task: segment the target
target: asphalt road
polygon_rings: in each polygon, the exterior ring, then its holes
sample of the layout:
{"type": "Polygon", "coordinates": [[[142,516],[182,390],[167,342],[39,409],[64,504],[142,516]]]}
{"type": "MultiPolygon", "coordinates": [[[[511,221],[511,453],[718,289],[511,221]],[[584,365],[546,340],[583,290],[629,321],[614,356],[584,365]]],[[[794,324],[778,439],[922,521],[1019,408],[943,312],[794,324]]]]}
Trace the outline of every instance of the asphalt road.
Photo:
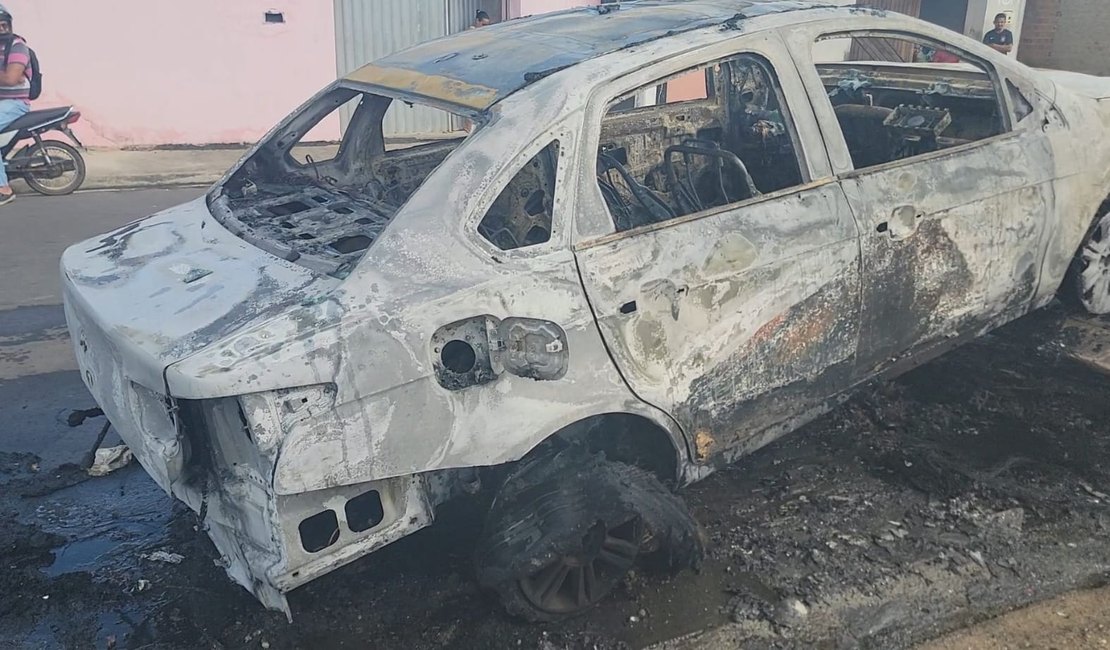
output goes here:
{"type": "MultiPolygon", "coordinates": [[[[101,192],[87,192],[65,197],[43,197],[32,195],[21,195],[16,202],[0,209],[0,266],[4,279],[0,284],[0,310],[9,310],[21,306],[60,305],[58,261],[65,248],[72,244],[105,232],[140,218],[200,196],[202,189],[186,189],[101,192]]],[[[0,321],[7,324],[8,316],[3,316],[0,321]]]]}
{"type": "MultiPolygon", "coordinates": [[[[0,310],[0,405],[34,404],[9,411],[3,418],[13,425],[0,435],[0,451],[32,452],[54,465],[79,459],[86,441],[77,439],[57,414],[93,405],[76,372],[76,365],[65,328],[60,292],[59,259],[66,247],[156,212],[200,196],[202,189],[186,189],[80,193],[65,197],[20,196],[17,201],[0,209],[0,310]]],[[[0,413],[10,410],[0,406],[0,413]]]]}

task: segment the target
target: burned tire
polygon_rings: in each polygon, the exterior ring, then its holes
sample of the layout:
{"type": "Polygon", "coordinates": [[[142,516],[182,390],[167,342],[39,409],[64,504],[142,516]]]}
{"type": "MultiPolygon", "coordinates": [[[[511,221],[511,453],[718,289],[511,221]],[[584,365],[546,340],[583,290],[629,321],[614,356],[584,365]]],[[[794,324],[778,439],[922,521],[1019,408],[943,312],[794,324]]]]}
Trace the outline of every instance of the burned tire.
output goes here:
{"type": "Polygon", "coordinates": [[[556,621],[582,613],[606,597],[641,556],[659,554],[671,568],[698,567],[704,550],[699,529],[683,502],[646,471],[573,447],[528,461],[506,481],[493,501],[476,552],[476,573],[481,586],[496,592],[508,613],[533,621],[556,621]]]}
{"type": "Polygon", "coordinates": [[[1066,281],[1065,298],[1081,307],[1089,313],[1097,315],[1110,314],[1110,212],[1097,219],[1085,238],[1071,266],[1066,281]]]}

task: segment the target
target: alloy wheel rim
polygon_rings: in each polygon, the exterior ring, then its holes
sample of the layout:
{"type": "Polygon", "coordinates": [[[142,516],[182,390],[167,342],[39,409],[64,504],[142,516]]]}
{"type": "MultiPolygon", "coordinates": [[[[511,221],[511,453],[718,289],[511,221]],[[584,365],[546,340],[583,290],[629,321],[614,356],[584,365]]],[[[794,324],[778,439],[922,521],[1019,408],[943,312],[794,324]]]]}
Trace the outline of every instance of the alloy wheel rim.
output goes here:
{"type": "Polygon", "coordinates": [[[1079,258],[1081,262],[1079,271],[1080,299],[1089,311],[1100,313],[1110,312],[1110,214],[1103,217],[1081,250],[1079,258]]]}
{"type": "Polygon", "coordinates": [[[588,531],[578,552],[557,558],[532,574],[518,581],[522,594],[535,607],[550,614],[565,615],[586,609],[604,598],[633,565],[639,553],[641,534],[640,522],[638,518],[609,529],[600,521],[588,531]]]}

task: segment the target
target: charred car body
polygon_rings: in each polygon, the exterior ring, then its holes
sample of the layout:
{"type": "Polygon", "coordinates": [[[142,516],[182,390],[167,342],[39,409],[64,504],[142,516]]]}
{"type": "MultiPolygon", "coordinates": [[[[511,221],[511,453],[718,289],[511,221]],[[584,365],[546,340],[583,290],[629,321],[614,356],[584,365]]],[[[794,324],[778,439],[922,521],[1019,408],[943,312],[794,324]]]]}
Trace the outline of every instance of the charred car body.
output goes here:
{"type": "Polygon", "coordinates": [[[1061,288],[1093,312],[1110,311],[1110,242],[1103,204],[1110,189],[1110,81],[1034,71],[967,39],[907,17],[785,0],[692,0],[583,9],[510,22],[430,42],[368,65],[322,92],[275,129],[203,199],[154,215],[69,249],[62,259],[67,317],[84,381],[156,483],[199,512],[232,577],[269,607],[288,611],[285,592],[431,523],[450,498],[485,487],[495,493],[477,557],[478,576],[514,611],[539,620],[574,614],[602,597],[639,555],[661,548],[686,562],[701,548],[690,516],[668,489],[691,483],[828,410],[854,385],[899,372],[1050,302],[1061,288]],[[440,115],[460,136],[386,147],[391,110],[440,115]],[[348,121],[338,150],[301,150],[318,121],[338,109],[348,121]],[[927,51],[949,49],[961,63],[930,64],[927,51]]]}

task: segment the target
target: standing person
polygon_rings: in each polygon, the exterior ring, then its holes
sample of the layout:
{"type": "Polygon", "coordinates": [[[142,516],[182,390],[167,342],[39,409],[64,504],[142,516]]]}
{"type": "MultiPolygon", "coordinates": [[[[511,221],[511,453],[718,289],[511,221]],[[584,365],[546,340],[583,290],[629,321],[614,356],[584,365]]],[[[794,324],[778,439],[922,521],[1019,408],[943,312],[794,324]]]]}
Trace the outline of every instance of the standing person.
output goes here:
{"type": "MultiPolygon", "coordinates": [[[[477,10],[474,21],[468,29],[476,29],[490,25],[492,21],[488,13],[483,10],[477,10]]],[[[466,133],[471,133],[475,124],[470,120],[465,118],[463,128],[466,133]]]]}
{"type": "Polygon", "coordinates": [[[995,29],[987,33],[982,41],[995,50],[1004,54],[1008,54],[1012,51],[1014,40],[1013,33],[1006,28],[1008,21],[1006,13],[999,13],[994,20],[995,29]]]}
{"type": "MultiPolygon", "coordinates": [[[[25,41],[14,33],[12,15],[4,6],[0,5],[0,72],[0,130],[7,126],[30,111],[30,51],[25,41]]],[[[10,185],[4,163],[0,159],[0,206],[9,203],[14,199],[14,192],[10,185]]]]}

